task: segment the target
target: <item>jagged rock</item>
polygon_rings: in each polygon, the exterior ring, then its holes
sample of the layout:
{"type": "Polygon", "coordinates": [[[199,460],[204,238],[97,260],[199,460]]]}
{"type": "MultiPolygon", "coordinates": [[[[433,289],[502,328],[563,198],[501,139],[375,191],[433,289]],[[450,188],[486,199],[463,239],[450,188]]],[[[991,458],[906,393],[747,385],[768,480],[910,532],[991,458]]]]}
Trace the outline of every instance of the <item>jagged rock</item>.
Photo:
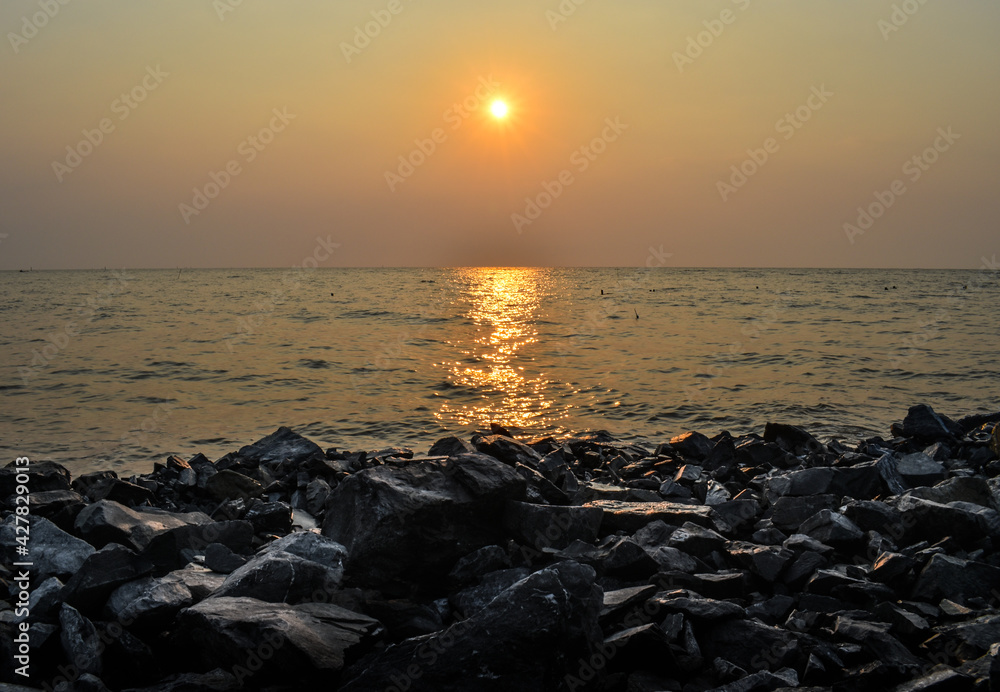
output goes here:
{"type": "Polygon", "coordinates": [[[295,671],[297,680],[319,679],[343,668],[355,647],[362,649],[381,629],[376,620],[331,604],[307,603],[292,606],[279,603],[269,603],[250,598],[210,598],[181,612],[180,621],[194,645],[193,652],[208,666],[222,666],[230,671],[238,668],[246,675],[255,672],[260,680],[287,675],[289,671],[295,671]],[[255,666],[247,664],[254,653],[260,663],[255,666]]]}
{"type": "Polygon", "coordinates": [[[969,676],[959,672],[952,668],[939,664],[920,677],[896,687],[895,692],[970,692],[975,689],[974,680],[969,676]]]}
{"type": "Polygon", "coordinates": [[[208,597],[224,583],[226,577],[205,567],[191,564],[181,569],[174,570],[166,575],[183,583],[191,593],[195,603],[208,597]]]}
{"type": "Polygon", "coordinates": [[[475,447],[460,438],[452,436],[440,439],[432,445],[428,452],[428,456],[443,456],[448,457],[477,451],[475,447]]]}
{"type": "Polygon", "coordinates": [[[339,572],[341,577],[334,577],[339,584],[344,570],[344,562],[347,557],[347,551],[344,546],[329,538],[313,532],[297,532],[271,542],[262,549],[261,553],[276,552],[285,552],[323,565],[334,572],[339,572]]]}
{"type": "Polygon", "coordinates": [[[588,657],[602,641],[598,620],[602,601],[600,589],[594,584],[594,570],[572,562],[562,562],[533,574],[504,592],[477,614],[450,627],[442,632],[396,644],[375,655],[370,661],[349,671],[340,692],[356,692],[388,688],[405,679],[413,692],[429,691],[442,692],[483,689],[538,691],[551,690],[567,684],[567,675],[577,675],[578,659],[588,657]]]}
{"type": "MultiPolygon", "coordinates": [[[[65,512],[70,515],[76,515],[85,505],[85,499],[77,492],[70,490],[50,490],[52,491],[30,492],[29,497],[29,507],[31,515],[37,517],[53,517],[61,512],[65,512]]],[[[14,509],[15,496],[9,496],[6,503],[9,509],[14,509]]]]}
{"type": "Polygon", "coordinates": [[[478,549],[458,560],[448,576],[453,583],[462,586],[477,582],[485,575],[491,572],[511,567],[511,559],[505,551],[495,544],[478,549]]]}
{"type": "Polygon", "coordinates": [[[953,537],[957,540],[966,544],[975,542],[984,536],[1000,536],[1000,513],[982,506],[963,502],[953,502],[946,505],[912,496],[893,497],[893,504],[901,515],[899,524],[905,531],[905,535],[908,539],[937,541],[947,537],[953,537]]]}
{"type": "Polygon", "coordinates": [[[477,548],[498,543],[502,536],[502,519],[506,501],[522,499],[527,482],[513,468],[486,455],[475,453],[456,456],[444,461],[433,461],[372,468],[354,474],[342,481],[332,493],[324,521],[323,534],[343,544],[348,551],[348,570],[358,579],[373,586],[402,582],[419,583],[444,577],[458,558],[477,548]]]}
{"type": "Polygon", "coordinates": [[[769,625],[776,625],[784,622],[795,606],[796,600],[794,597],[786,595],[777,595],[763,601],[753,604],[746,609],[746,613],[748,617],[759,619],[769,625]]]}
{"type": "Polygon", "coordinates": [[[685,590],[659,592],[650,599],[651,603],[669,613],[678,612],[693,620],[706,622],[736,618],[746,618],[746,612],[742,607],[730,602],[700,597],[685,590]]]}
{"type": "Polygon", "coordinates": [[[732,619],[712,623],[703,630],[703,634],[699,639],[704,655],[712,659],[721,657],[748,671],[777,670],[791,664],[799,654],[798,634],[776,627],[769,626],[753,620],[732,619]]]}
{"type": "Polygon", "coordinates": [[[261,502],[251,506],[242,519],[251,522],[256,533],[288,533],[292,527],[292,508],[285,502],[273,502],[265,503],[261,502]]]}
{"type": "Polygon", "coordinates": [[[738,465],[759,468],[769,467],[778,468],[794,468],[799,462],[797,458],[784,450],[776,444],[763,441],[759,439],[750,438],[735,445],[735,461],[738,465]]]}
{"type": "Polygon", "coordinates": [[[809,496],[783,496],[778,498],[772,506],[771,520],[775,527],[782,529],[797,529],[807,520],[823,510],[830,510],[838,507],[840,499],[834,495],[825,494],[809,496]]]}
{"type": "Polygon", "coordinates": [[[824,446],[810,434],[798,426],[772,423],[768,422],[765,426],[763,437],[765,441],[775,443],[784,450],[799,456],[812,452],[814,453],[824,451],[824,446]]]}
{"type": "Polygon", "coordinates": [[[703,460],[708,458],[711,454],[714,447],[714,443],[704,435],[694,431],[684,433],[670,439],[669,443],[671,447],[683,457],[698,460],[703,460]]]}
{"type": "Polygon", "coordinates": [[[157,535],[152,539],[142,555],[153,562],[158,570],[167,571],[178,569],[189,563],[197,552],[203,554],[209,544],[219,543],[229,548],[236,553],[245,553],[249,552],[254,533],[253,526],[247,521],[214,521],[203,524],[180,526],[157,535]]]}
{"type": "Polygon", "coordinates": [[[619,532],[634,533],[651,522],[661,520],[668,524],[679,526],[688,521],[707,528],[714,528],[714,513],[710,507],[666,502],[626,502],[614,500],[596,500],[583,505],[587,507],[597,507],[604,511],[601,526],[602,535],[619,532]]]}
{"type": "Polygon", "coordinates": [[[306,510],[315,517],[321,514],[328,500],[331,488],[328,482],[321,478],[317,478],[309,482],[306,487],[306,510]]]}
{"type": "Polygon", "coordinates": [[[942,440],[948,441],[963,434],[961,428],[947,417],[936,413],[931,407],[921,404],[910,408],[899,430],[903,437],[915,438],[927,442],[942,440]]]}
{"type": "Polygon", "coordinates": [[[910,487],[923,486],[931,486],[945,479],[946,471],[945,466],[921,452],[905,455],[897,461],[897,471],[910,487]]]}
{"type": "Polygon", "coordinates": [[[31,619],[35,621],[48,621],[53,618],[62,602],[61,595],[64,584],[58,578],[53,576],[42,582],[31,591],[29,602],[29,610],[31,614],[31,619]]]}
{"type": "Polygon", "coordinates": [[[912,570],[915,565],[915,561],[909,556],[893,552],[882,552],[873,563],[872,577],[878,581],[884,583],[890,583],[907,574],[912,570]]]}
{"type": "Polygon", "coordinates": [[[449,599],[451,605],[462,620],[482,610],[500,594],[529,575],[530,571],[524,567],[500,570],[483,576],[478,585],[469,587],[452,595],[449,599]]]}
{"type": "Polygon", "coordinates": [[[935,602],[942,597],[964,604],[971,598],[991,599],[1000,586],[1000,568],[990,565],[937,553],[930,559],[919,575],[913,593],[913,599],[935,602]]]}
{"type": "Polygon", "coordinates": [[[858,526],[842,514],[829,509],[823,509],[800,526],[800,532],[818,540],[822,543],[836,547],[855,543],[863,538],[864,534],[858,526]]]}
{"type": "Polygon", "coordinates": [[[219,501],[238,499],[247,499],[260,496],[264,489],[262,484],[254,479],[230,469],[224,469],[206,479],[205,484],[206,491],[214,498],[219,501]]]}
{"type": "Polygon", "coordinates": [[[692,555],[706,555],[710,552],[723,549],[728,541],[725,537],[713,530],[704,528],[691,522],[685,522],[682,526],[674,531],[667,542],[668,547],[672,547],[692,555]]]}
{"type": "MultiPolygon", "coordinates": [[[[95,552],[95,548],[88,543],[65,532],[47,519],[40,517],[32,517],[29,521],[29,541],[33,578],[37,582],[52,576],[66,578],[78,571],[85,560],[95,552]]],[[[13,515],[0,524],[0,543],[3,547],[6,565],[18,560],[14,554],[14,548],[18,545],[15,541],[16,535],[25,535],[15,529],[17,521],[13,515]]]]}
{"type": "Polygon", "coordinates": [[[936,484],[932,487],[921,487],[908,491],[907,495],[943,504],[948,504],[952,502],[964,502],[978,505],[990,509],[997,510],[997,502],[988,482],[984,478],[968,477],[954,477],[936,484]]]}
{"type": "Polygon", "coordinates": [[[294,604],[304,601],[314,601],[325,602],[329,600],[328,594],[339,589],[344,570],[333,570],[319,563],[283,551],[272,551],[261,553],[229,575],[220,587],[212,594],[212,598],[251,598],[265,602],[294,604]]]}
{"type": "Polygon", "coordinates": [[[66,584],[64,590],[64,598],[66,602],[86,613],[99,610],[104,604],[108,596],[119,586],[147,575],[152,569],[152,563],[123,546],[116,544],[109,544],[86,559],[77,573],[72,576],[66,584]]]}
{"type": "Polygon", "coordinates": [[[864,531],[876,531],[883,534],[894,532],[896,527],[901,525],[902,515],[897,509],[882,502],[865,500],[848,502],[844,507],[843,514],[864,531]]]}
{"type": "Polygon", "coordinates": [[[473,444],[479,452],[490,456],[506,464],[513,466],[520,464],[526,465],[530,468],[536,468],[543,456],[527,445],[502,435],[491,435],[483,437],[477,436],[473,438],[473,444]]]}
{"type": "Polygon", "coordinates": [[[649,585],[631,587],[609,591],[604,591],[600,618],[602,625],[608,622],[614,621],[631,609],[644,603],[652,596],[657,593],[657,585],[649,585]]]}
{"type": "Polygon", "coordinates": [[[80,613],[76,608],[64,603],[60,609],[59,618],[61,628],[60,639],[64,651],[69,661],[74,662],[81,673],[90,673],[99,676],[102,672],[102,665],[101,654],[104,647],[92,622],[80,613]]]}
{"type": "Polygon", "coordinates": [[[27,474],[28,478],[26,485],[32,493],[56,490],[71,490],[70,474],[68,470],[60,464],[50,461],[44,461],[17,467],[15,461],[0,469],[0,497],[8,497],[15,494],[17,484],[16,477],[21,474],[27,474]]]}
{"type": "Polygon", "coordinates": [[[892,631],[904,637],[911,637],[924,634],[930,627],[928,621],[924,618],[903,608],[888,602],[883,602],[877,606],[874,612],[882,621],[890,623],[892,631]]]}
{"type": "Polygon", "coordinates": [[[935,635],[925,642],[924,646],[937,656],[944,654],[948,659],[971,660],[987,654],[997,656],[997,644],[1000,640],[1000,615],[989,614],[959,623],[940,625],[934,628],[935,635]]]}
{"type": "Polygon", "coordinates": [[[847,496],[859,499],[870,499],[882,493],[882,482],[880,474],[874,462],[867,462],[848,467],[818,467],[804,469],[770,477],[766,484],[766,495],[772,502],[783,496],[813,496],[822,495],[847,496]]]}
{"type": "Polygon", "coordinates": [[[236,455],[242,462],[257,466],[264,466],[273,469],[284,463],[296,467],[311,458],[325,459],[325,455],[322,449],[313,442],[286,427],[280,427],[278,430],[250,445],[241,448],[236,455]]]}
{"type": "Polygon", "coordinates": [[[230,574],[244,565],[248,562],[249,558],[244,556],[235,554],[231,549],[224,545],[219,543],[211,543],[205,549],[205,565],[212,570],[221,574],[230,574]]]}
{"type": "Polygon", "coordinates": [[[134,510],[109,500],[101,500],[90,505],[78,514],[75,524],[75,530],[79,535],[97,548],[101,548],[110,543],[117,543],[137,551],[145,549],[154,537],[171,529],[189,525],[207,524],[212,520],[203,512],[178,513],[152,508],[141,510],[134,510]]]}
{"type": "Polygon", "coordinates": [[[161,578],[144,578],[124,584],[111,593],[107,602],[106,609],[110,616],[124,623],[134,623],[139,627],[168,623],[183,608],[190,606],[194,601],[191,591],[180,579],[169,575],[161,578]]]}
{"type": "Polygon", "coordinates": [[[888,669],[902,675],[912,675],[923,668],[923,663],[898,640],[887,632],[889,625],[882,623],[873,623],[838,615],[834,631],[838,635],[861,644],[870,656],[888,669]]]}
{"type": "Polygon", "coordinates": [[[789,562],[795,557],[794,553],[790,550],[774,546],[759,546],[748,543],[738,542],[733,542],[728,549],[728,554],[734,561],[769,583],[775,581],[789,562]]]}
{"type": "Polygon", "coordinates": [[[537,505],[512,501],[507,505],[503,520],[504,526],[517,541],[538,550],[548,547],[562,550],[577,539],[592,544],[598,538],[603,512],[600,508],[537,505]]]}

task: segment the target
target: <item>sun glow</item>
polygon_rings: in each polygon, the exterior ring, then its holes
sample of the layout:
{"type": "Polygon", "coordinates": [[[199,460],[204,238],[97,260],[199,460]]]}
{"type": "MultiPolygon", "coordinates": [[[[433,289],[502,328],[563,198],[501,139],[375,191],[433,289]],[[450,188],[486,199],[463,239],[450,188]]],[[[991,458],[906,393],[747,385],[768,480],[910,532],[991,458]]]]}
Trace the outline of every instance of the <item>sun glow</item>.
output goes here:
{"type": "Polygon", "coordinates": [[[494,117],[500,119],[504,118],[508,115],[509,109],[506,103],[501,100],[495,100],[490,107],[490,111],[494,117]]]}

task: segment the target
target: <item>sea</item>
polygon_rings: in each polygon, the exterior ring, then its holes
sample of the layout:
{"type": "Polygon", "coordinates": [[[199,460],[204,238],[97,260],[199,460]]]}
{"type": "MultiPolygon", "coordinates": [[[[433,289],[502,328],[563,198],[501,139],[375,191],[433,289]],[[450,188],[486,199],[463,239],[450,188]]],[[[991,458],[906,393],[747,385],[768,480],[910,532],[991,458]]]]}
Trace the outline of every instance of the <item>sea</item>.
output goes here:
{"type": "Polygon", "coordinates": [[[768,421],[800,425],[822,439],[852,440],[883,434],[917,402],[954,417],[1000,410],[1000,322],[997,318],[1000,272],[988,270],[689,269],[655,268],[556,268],[119,270],[0,272],[0,448],[4,464],[19,456],[60,462],[76,474],[111,468],[123,476],[151,471],[154,461],[201,452],[213,460],[286,425],[326,447],[352,451],[406,447],[421,455],[441,436],[469,436],[498,422],[525,439],[602,431],[651,447],[687,430],[760,434],[768,421]]]}

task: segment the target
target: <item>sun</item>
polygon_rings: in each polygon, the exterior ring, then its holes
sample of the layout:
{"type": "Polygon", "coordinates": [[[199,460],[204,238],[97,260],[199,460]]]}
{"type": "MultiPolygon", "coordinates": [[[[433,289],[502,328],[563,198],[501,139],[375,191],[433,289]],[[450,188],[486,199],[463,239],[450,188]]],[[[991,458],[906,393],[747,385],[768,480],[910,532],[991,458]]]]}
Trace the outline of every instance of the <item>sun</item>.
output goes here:
{"type": "Polygon", "coordinates": [[[494,100],[490,107],[490,111],[495,118],[502,119],[506,117],[509,111],[508,105],[503,100],[494,100]]]}

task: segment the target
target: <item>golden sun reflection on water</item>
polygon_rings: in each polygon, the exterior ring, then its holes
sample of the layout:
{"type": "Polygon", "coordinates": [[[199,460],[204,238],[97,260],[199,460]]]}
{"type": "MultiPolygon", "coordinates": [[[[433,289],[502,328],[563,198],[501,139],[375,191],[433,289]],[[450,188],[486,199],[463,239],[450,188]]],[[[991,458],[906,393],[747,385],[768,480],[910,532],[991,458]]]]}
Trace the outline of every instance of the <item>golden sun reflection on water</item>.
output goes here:
{"type": "Polygon", "coordinates": [[[436,418],[446,425],[453,424],[487,426],[492,422],[526,429],[546,427],[566,415],[563,407],[555,405],[551,384],[537,368],[532,346],[539,344],[537,322],[542,304],[551,286],[547,270],[524,268],[477,268],[458,270],[457,280],[462,286],[463,299],[469,304],[463,315],[474,324],[475,334],[473,339],[450,343],[462,358],[444,364],[451,387],[448,400],[441,405],[436,418]]]}

